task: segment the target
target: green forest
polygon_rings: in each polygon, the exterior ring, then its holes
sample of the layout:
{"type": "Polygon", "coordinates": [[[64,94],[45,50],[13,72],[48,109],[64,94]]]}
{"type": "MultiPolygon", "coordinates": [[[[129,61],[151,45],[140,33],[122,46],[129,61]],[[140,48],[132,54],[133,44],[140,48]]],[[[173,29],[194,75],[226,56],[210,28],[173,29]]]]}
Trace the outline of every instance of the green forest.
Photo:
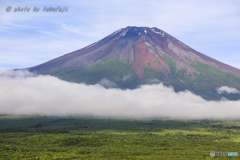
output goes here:
{"type": "Polygon", "coordinates": [[[120,119],[93,117],[54,117],[32,116],[12,116],[2,115],[0,118],[0,159],[5,160],[20,160],[24,159],[37,160],[47,160],[62,159],[66,160],[85,159],[139,159],[145,160],[160,159],[166,160],[181,159],[239,159],[239,156],[219,156],[211,157],[209,152],[236,152],[240,153],[240,121],[192,120],[160,119],[120,119]]]}

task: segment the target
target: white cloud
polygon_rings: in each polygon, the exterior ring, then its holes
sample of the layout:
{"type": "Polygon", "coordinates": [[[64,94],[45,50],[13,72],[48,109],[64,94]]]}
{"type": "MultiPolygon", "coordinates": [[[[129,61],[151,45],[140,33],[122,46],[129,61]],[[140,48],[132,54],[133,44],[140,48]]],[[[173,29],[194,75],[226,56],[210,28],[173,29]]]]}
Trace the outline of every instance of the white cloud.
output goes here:
{"type": "Polygon", "coordinates": [[[20,78],[33,77],[35,76],[34,73],[32,73],[26,70],[14,70],[8,69],[10,70],[6,70],[0,75],[1,77],[10,78],[20,78]]]}
{"type": "Polygon", "coordinates": [[[1,74],[8,70],[12,70],[8,68],[0,68],[0,74],[1,74]]]}
{"type": "MultiPolygon", "coordinates": [[[[42,115],[57,116],[80,115],[85,115],[119,117],[138,118],[161,117],[188,119],[239,119],[240,115],[240,101],[229,101],[225,100],[221,101],[207,101],[198,96],[195,95],[188,91],[177,93],[174,92],[172,88],[167,88],[161,84],[155,85],[145,85],[140,88],[132,90],[106,89],[98,85],[90,85],[78,84],[66,82],[50,76],[24,77],[15,76],[16,78],[5,77],[0,77],[0,114],[12,114],[17,115],[21,114],[28,115],[42,115]]],[[[22,73],[17,72],[17,75],[22,73]]]]}
{"type": "Polygon", "coordinates": [[[105,78],[102,79],[102,80],[97,83],[107,88],[110,88],[117,87],[116,83],[113,82],[105,78]]]}
{"type": "Polygon", "coordinates": [[[217,89],[218,94],[224,94],[222,93],[233,94],[240,94],[240,90],[239,92],[236,88],[232,88],[227,86],[223,86],[217,89]]]}

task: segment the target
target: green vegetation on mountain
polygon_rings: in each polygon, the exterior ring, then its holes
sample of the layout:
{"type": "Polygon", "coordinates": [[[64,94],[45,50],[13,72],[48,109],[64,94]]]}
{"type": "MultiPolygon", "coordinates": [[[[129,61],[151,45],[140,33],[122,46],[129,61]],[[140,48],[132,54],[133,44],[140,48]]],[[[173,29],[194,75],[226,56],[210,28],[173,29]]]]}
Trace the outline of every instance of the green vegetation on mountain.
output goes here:
{"type": "MultiPolygon", "coordinates": [[[[107,59],[101,60],[94,64],[86,67],[85,68],[80,66],[74,68],[64,69],[59,70],[56,72],[50,74],[57,77],[61,79],[69,81],[78,83],[95,84],[99,83],[104,78],[108,80],[115,85],[111,87],[118,87],[122,89],[130,88],[131,89],[137,88],[139,86],[145,84],[162,82],[165,86],[173,86],[175,91],[179,92],[180,91],[188,90],[196,94],[201,96],[207,100],[219,100],[223,97],[225,97],[232,100],[236,100],[240,98],[240,94],[225,94],[219,95],[216,90],[218,88],[222,86],[226,86],[233,87],[240,90],[240,78],[233,74],[229,72],[225,72],[218,70],[211,66],[204,63],[195,61],[190,64],[201,73],[194,79],[190,77],[192,76],[186,74],[187,69],[176,70],[176,62],[169,56],[166,53],[163,57],[167,63],[170,69],[170,71],[167,77],[163,77],[163,73],[157,72],[147,67],[151,67],[151,63],[147,62],[148,66],[143,68],[144,72],[144,79],[139,79],[137,75],[132,71],[131,67],[123,61],[121,61],[115,58],[106,60],[107,59]]],[[[157,56],[155,61],[159,60],[157,56]]]]}
{"type": "Polygon", "coordinates": [[[168,86],[173,86],[175,91],[179,92],[180,91],[188,90],[198,95],[201,95],[204,99],[209,100],[219,100],[223,97],[233,100],[236,100],[240,98],[240,94],[221,94],[221,95],[217,93],[217,88],[221,87],[222,86],[226,86],[233,87],[239,90],[240,90],[240,78],[233,74],[228,72],[224,72],[216,69],[212,67],[211,66],[201,62],[196,62],[192,63],[192,66],[197,69],[200,73],[200,75],[198,75],[196,79],[192,79],[187,75],[185,75],[186,71],[186,69],[182,69],[176,72],[178,73],[174,74],[173,74],[175,70],[175,64],[169,57],[169,59],[165,61],[168,61],[169,68],[173,68],[171,70],[166,81],[163,80],[163,84],[167,85],[168,86]]]}
{"type": "MultiPolygon", "coordinates": [[[[228,72],[224,72],[216,69],[208,65],[201,62],[196,62],[192,63],[193,68],[194,67],[199,71],[202,73],[197,77],[195,81],[197,86],[197,88],[202,88],[200,89],[205,90],[206,96],[205,94],[206,98],[208,96],[211,98],[217,97],[215,96],[218,95],[213,93],[217,93],[216,89],[222,86],[226,86],[233,87],[239,90],[240,90],[240,78],[233,74],[228,72]]],[[[235,100],[239,98],[239,95],[237,94],[224,94],[223,96],[230,99],[235,100]]],[[[222,97],[222,95],[219,95],[219,97],[222,97]]]]}
{"type": "Polygon", "coordinates": [[[171,72],[171,74],[175,75],[176,71],[176,63],[171,57],[166,54],[163,56],[164,59],[167,63],[171,72]]]}
{"type": "Polygon", "coordinates": [[[160,81],[163,79],[162,74],[163,73],[157,72],[156,72],[153,70],[146,67],[144,67],[144,72],[145,80],[148,80],[148,81],[145,81],[148,83],[149,82],[150,79],[150,81],[156,79],[160,81]]]}
{"type": "Polygon", "coordinates": [[[186,69],[182,69],[178,71],[176,75],[178,77],[182,79],[185,79],[186,75],[185,77],[185,74],[187,70],[186,69]]]}
{"type": "Polygon", "coordinates": [[[123,88],[136,88],[139,83],[137,82],[139,81],[138,77],[124,61],[121,61],[117,59],[113,58],[113,59],[106,60],[106,59],[100,61],[90,66],[83,68],[81,66],[74,68],[73,68],[66,70],[61,70],[55,73],[52,73],[53,76],[57,76],[61,79],[69,81],[74,82],[80,83],[83,82],[87,84],[96,84],[100,82],[103,78],[105,78],[117,84],[118,87],[123,88]]]}
{"type": "Polygon", "coordinates": [[[161,65],[161,63],[155,52],[151,52],[151,54],[155,57],[154,64],[158,63],[159,64],[161,65]]]}

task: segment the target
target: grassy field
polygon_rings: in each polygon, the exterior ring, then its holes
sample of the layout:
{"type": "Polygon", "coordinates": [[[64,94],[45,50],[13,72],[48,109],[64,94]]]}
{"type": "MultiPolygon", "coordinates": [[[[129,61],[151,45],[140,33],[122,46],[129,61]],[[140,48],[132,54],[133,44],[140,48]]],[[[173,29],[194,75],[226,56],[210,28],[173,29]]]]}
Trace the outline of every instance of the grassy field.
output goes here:
{"type": "Polygon", "coordinates": [[[41,160],[60,159],[140,159],[144,160],[149,159],[192,159],[239,159],[239,156],[230,157],[226,156],[210,157],[210,151],[221,152],[236,152],[240,153],[240,121],[216,121],[204,120],[198,121],[188,120],[154,119],[138,120],[97,118],[95,117],[40,117],[18,116],[0,116],[0,159],[8,160],[21,159],[41,160]]]}

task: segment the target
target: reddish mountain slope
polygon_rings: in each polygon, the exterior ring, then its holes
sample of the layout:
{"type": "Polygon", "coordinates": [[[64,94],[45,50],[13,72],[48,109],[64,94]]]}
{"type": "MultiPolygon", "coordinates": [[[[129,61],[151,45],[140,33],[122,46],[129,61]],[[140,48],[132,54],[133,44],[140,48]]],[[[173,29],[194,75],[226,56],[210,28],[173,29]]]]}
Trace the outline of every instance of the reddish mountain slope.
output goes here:
{"type": "Polygon", "coordinates": [[[162,72],[166,77],[168,74],[169,68],[163,57],[168,54],[176,63],[177,71],[184,68],[187,69],[187,73],[191,75],[194,71],[199,74],[197,70],[189,64],[193,61],[199,61],[207,64],[213,67],[223,71],[227,71],[240,76],[240,70],[220,62],[205,55],[200,53],[189,47],[165,32],[157,28],[139,27],[128,27],[119,30],[115,32],[103,39],[82,49],[75,51],[38,66],[30,69],[40,73],[47,72],[57,70],[62,67],[73,67],[77,65],[80,65],[84,67],[93,64],[98,61],[105,58],[107,59],[116,58],[123,60],[130,65],[133,70],[140,78],[144,78],[144,72],[143,68],[147,67],[157,72],[162,72]],[[160,63],[155,63],[153,62],[158,59],[159,59],[160,63]]]}
{"type": "MultiPolygon", "coordinates": [[[[150,79],[154,80],[156,79],[166,84],[174,86],[178,90],[182,90],[186,89],[191,90],[196,93],[205,91],[196,88],[210,89],[209,93],[214,94],[216,87],[224,85],[235,87],[240,89],[240,70],[218,61],[194,50],[173,37],[167,33],[157,28],[141,27],[127,27],[118,30],[105,38],[84,48],[62,56],[40,65],[34,67],[28,68],[29,71],[38,73],[39,74],[50,74],[66,80],[80,83],[83,82],[93,84],[98,82],[105,78],[112,80],[121,88],[134,88],[138,85],[148,83],[150,79]],[[137,83],[131,87],[120,80],[125,76],[131,74],[131,77],[138,76],[133,80],[137,83]],[[125,74],[123,70],[124,65],[129,69],[125,74]],[[118,63],[110,63],[111,60],[121,61],[118,63]],[[117,64],[122,67],[116,67],[117,64]],[[115,67],[117,68],[111,71],[115,67]]],[[[132,81],[130,86],[134,83],[132,81]]]]}

